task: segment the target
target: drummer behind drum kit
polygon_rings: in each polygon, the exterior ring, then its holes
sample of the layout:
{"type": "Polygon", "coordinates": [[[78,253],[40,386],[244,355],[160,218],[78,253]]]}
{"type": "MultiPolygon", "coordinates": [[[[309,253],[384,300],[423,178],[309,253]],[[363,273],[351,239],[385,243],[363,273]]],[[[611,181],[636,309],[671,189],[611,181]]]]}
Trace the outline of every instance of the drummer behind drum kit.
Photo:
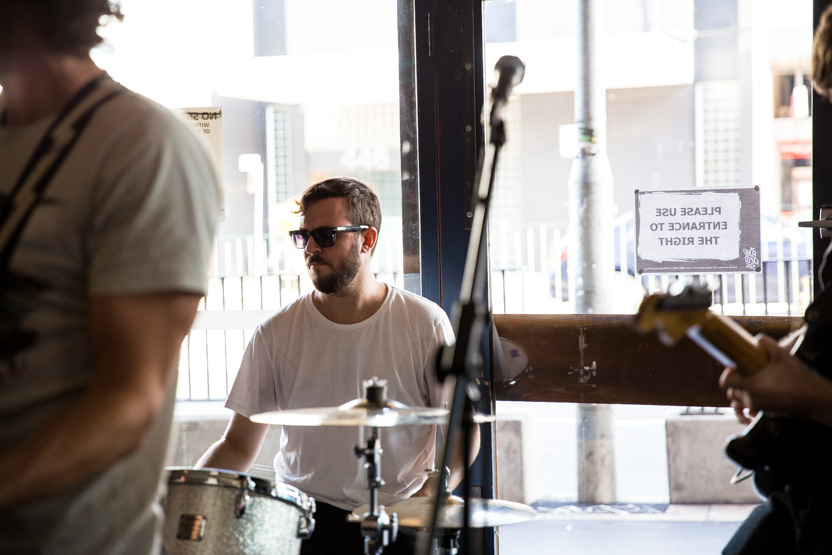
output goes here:
{"type": "MultiPolygon", "coordinates": [[[[278,555],[299,555],[302,541],[314,532],[315,500],[290,485],[217,469],[168,468],[168,484],[164,505],[166,517],[162,550],[166,554],[193,554],[266,553],[278,555]]],[[[378,427],[447,423],[448,410],[433,408],[412,408],[386,398],[386,381],[375,378],[364,383],[365,397],[337,407],[268,412],[252,416],[251,421],[270,424],[304,426],[364,426],[372,428],[366,447],[356,446],[355,455],[365,459],[370,504],[354,509],[347,521],[359,523],[367,555],[377,555],[396,540],[398,527],[426,530],[432,522],[434,499],[427,497],[416,497],[390,504],[390,514],[378,502],[378,490],[383,484],[380,467],[381,454],[378,427]]],[[[523,522],[534,518],[536,511],[527,505],[491,499],[471,499],[469,511],[471,528],[493,527],[523,522]]],[[[452,555],[458,552],[457,539],[463,524],[464,501],[450,492],[445,483],[443,508],[439,515],[438,526],[445,531],[441,539],[432,546],[432,555],[452,555]]],[[[429,480],[436,480],[440,472],[429,469],[429,480]]],[[[475,417],[475,421],[489,421],[490,417],[475,417]]]]}

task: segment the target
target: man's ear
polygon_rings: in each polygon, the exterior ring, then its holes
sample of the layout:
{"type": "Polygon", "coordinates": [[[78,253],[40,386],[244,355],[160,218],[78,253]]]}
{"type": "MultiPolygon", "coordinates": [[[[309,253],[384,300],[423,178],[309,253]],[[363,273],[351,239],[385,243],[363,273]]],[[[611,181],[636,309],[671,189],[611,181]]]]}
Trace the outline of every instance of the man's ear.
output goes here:
{"type": "Polygon", "coordinates": [[[368,229],[363,231],[364,238],[363,236],[362,249],[361,247],[362,252],[372,252],[372,251],[376,244],[378,239],[378,231],[375,227],[371,227],[368,229]]]}

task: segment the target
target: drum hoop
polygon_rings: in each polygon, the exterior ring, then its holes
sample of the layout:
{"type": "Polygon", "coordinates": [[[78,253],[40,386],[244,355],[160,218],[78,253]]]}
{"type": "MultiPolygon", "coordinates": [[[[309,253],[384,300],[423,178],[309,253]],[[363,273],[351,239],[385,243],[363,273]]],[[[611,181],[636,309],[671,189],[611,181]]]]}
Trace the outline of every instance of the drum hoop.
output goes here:
{"type": "Polygon", "coordinates": [[[172,467],[165,469],[169,472],[168,485],[179,485],[183,484],[215,486],[242,489],[294,504],[307,515],[315,510],[314,499],[293,486],[282,482],[271,482],[265,479],[223,469],[203,468],[172,467]]]}
{"type": "Polygon", "coordinates": [[[185,468],[169,468],[169,485],[178,484],[204,485],[234,488],[263,493],[270,496],[271,483],[263,479],[236,472],[220,469],[205,468],[201,469],[185,468]]]}
{"type": "Polygon", "coordinates": [[[315,508],[314,499],[309,496],[292,485],[281,482],[276,482],[272,484],[272,493],[274,497],[290,502],[294,504],[303,510],[305,514],[309,514],[310,512],[314,512],[315,508]]]}

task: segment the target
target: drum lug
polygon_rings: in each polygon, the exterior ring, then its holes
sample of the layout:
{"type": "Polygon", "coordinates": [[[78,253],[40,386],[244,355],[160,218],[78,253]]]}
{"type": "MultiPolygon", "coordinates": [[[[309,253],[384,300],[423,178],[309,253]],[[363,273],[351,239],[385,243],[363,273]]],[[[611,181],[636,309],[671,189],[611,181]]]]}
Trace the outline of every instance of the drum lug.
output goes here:
{"type": "Polygon", "coordinates": [[[309,514],[305,514],[300,517],[298,522],[297,537],[301,539],[306,539],[310,537],[313,532],[315,528],[315,521],[313,517],[309,514]]]}
{"type": "Polygon", "coordinates": [[[240,518],[245,514],[247,506],[250,501],[250,497],[246,491],[241,491],[238,496],[237,500],[235,504],[235,517],[240,518]]]}
{"type": "Polygon", "coordinates": [[[315,499],[310,497],[306,499],[305,503],[303,505],[303,509],[301,517],[299,518],[297,530],[297,537],[301,539],[308,539],[315,530],[315,520],[313,516],[316,509],[315,499]]]}

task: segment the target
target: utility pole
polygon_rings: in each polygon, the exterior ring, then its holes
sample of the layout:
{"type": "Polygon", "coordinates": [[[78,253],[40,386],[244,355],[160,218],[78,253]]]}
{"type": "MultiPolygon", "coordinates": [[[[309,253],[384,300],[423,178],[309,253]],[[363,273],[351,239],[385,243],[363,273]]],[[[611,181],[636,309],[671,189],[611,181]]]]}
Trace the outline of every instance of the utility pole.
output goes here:
{"type": "MultiPolygon", "coordinates": [[[[602,0],[578,0],[578,77],[574,97],[574,112],[578,135],[579,152],[573,162],[569,182],[569,224],[568,265],[570,297],[574,300],[575,314],[603,314],[612,312],[612,283],[614,271],[613,248],[613,180],[606,148],[606,103],[605,88],[600,73],[599,52],[600,40],[603,34],[602,0]]],[[[578,502],[593,504],[615,502],[615,488],[612,410],[611,405],[579,404],[577,418],[578,454],[578,502]]],[[[605,369],[595,367],[594,362],[581,358],[583,366],[578,378],[591,385],[594,373],[605,369]]],[[[585,348],[581,334],[581,351],[585,348]]]]}

